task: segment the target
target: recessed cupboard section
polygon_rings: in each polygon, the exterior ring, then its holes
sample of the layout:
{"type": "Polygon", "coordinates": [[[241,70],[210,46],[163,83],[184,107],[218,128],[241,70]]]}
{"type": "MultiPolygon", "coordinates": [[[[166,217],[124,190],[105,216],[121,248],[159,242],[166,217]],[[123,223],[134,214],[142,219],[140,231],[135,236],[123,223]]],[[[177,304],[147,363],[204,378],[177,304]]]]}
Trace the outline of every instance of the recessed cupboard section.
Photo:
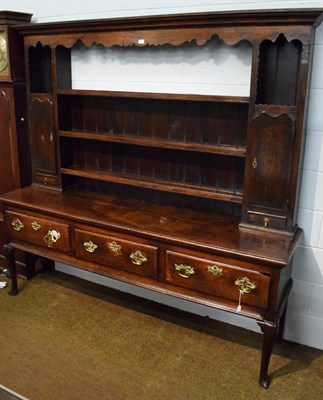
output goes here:
{"type": "Polygon", "coordinates": [[[39,42],[35,47],[33,46],[29,47],[28,52],[29,80],[30,93],[52,93],[52,74],[51,65],[52,61],[51,52],[51,48],[48,46],[42,46],[39,42]]]}
{"type": "Polygon", "coordinates": [[[136,94],[121,97],[113,96],[67,95],[61,93],[58,97],[58,126],[61,136],[68,136],[114,142],[127,143],[153,147],[176,148],[180,146],[183,150],[225,154],[244,157],[245,153],[248,111],[248,104],[242,103],[205,101],[173,100],[150,98],[136,98],[136,94]]]}
{"type": "Polygon", "coordinates": [[[258,71],[258,81],[256,103],[261,104],[269,104],[295,106],[296,102],[298,76],[302,49],[302,43],[297,40],[288,41],[284,35],[280,34],[274,42],[267,40],[263,41],[260,46],[259,64],[258,71]]]}
{"type": "Polygon", "coordinates": [[[56,57],[56,70],[57,88],[62,89],[69,89],[72,87],[72,83],[71,60],[71,50],[63,46],[60,45],[56,47],[55,55],[56,57]]]}

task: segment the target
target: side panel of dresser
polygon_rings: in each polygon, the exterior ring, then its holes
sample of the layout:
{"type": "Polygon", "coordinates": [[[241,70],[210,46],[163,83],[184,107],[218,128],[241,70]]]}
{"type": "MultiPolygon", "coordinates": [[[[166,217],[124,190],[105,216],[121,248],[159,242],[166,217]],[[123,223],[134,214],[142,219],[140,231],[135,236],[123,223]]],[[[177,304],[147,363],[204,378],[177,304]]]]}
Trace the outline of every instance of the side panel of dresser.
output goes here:
{"type": "MultiPolygon", "coordinates": [[[[30,160],[28,153],[29,144],[26,132],[26,103],[25,88],[23,84],[16,87],[3,87],[0,82],[0,123],[1,127],[0,140],[0,148],[3,149],[0,161],[0,194],[16,189],[29,183],[30,181],[30,168],[29,164],[30,160]]],[[[18,269],[19,273],[28,278],[34,274],[33,257],[30,255],[17,252],[18,269]]],[[[1,246],[0,255],[0,265],[5,268],[6,266],[2,250],[4,238],[2,213],[0,207],[0,242],[1,246]]]]}
{"type": "MultiPolygon", "coordinates": [[[[11,12],[9,11],[0,11],[1,58],[0,83],[0,147],[1,151],[0,164],[0,194],[19,188],[30,183],[30,165],[29,142],[27,131],[26,95],[24,66],[23,39],[12,29],[12,25],[17,25],[30,22],[31,14],[11,12]]],[[[28,255],[17,253],[18,265],[18,272],[27,277],[34,274],[32,258],[28,255]]],[[[0,268],[6,268],[3,250],[4,235],[3,214],[0,204],[0,268]]]]}

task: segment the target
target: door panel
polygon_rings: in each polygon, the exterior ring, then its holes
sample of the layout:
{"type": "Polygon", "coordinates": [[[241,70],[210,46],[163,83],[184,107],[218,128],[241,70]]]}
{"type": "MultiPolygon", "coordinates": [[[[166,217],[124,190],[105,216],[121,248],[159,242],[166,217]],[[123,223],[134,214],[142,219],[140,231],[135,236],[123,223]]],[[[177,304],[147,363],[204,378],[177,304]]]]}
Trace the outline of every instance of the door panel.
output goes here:
{"type": "Polygon", "coordinates": [[[33,168],[34,175],[38,173],[43,174],[56,175],[56,150],[54,124],[54,106],[50,98],[44,98],[36,97],[31,101],[30,112],[31,144],[32,148],[33,168]]]}
{"type": "Polygon", "coordinates": [[[253,171],[251,191],[251,206],[269,209],[274,211],[287,212],[288,208],[288,203],[290,183],[295,127],[295,123],[285,114],[275,117],[271,117],[265,114],[261,114],[254,122],[253,164],[253,171]]]}

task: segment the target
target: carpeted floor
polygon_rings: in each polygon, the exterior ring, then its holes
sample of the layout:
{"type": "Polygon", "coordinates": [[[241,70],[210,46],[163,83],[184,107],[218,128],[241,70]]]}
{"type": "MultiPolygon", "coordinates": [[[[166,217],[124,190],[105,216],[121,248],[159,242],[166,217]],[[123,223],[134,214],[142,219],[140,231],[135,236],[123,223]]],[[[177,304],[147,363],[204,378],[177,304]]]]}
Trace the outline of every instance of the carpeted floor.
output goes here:
{"type": "Polygon", "coordinates": [[[23,397],[7,388],[0,384],[0,400],[29,400],[24,397],[23,397]]]}
{"type": "Polygon", "coordinates": [[[268,390],[261,388],[258,383],[261,341],[261,335],[246,330],[182,312],[87,282],[56,272],[40,275],[27,282],[21,282],[25,287],[17,297],[7,296],[8,287],[0,290],[1,349],[0,360],[0,383],[31,400],[223,400],[233,400],[321,399],[323,391],[323,351],[287,342],[275,346],[270,366],[272,382],[268,390]]]}

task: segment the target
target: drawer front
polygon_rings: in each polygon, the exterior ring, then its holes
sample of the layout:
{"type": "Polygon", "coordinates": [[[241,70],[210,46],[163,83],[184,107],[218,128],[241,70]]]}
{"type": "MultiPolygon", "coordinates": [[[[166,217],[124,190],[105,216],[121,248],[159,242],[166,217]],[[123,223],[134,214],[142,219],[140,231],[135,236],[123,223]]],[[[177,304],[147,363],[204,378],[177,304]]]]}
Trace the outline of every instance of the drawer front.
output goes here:
{"type": "Polygon", "coordinates": [[[34,182],[45,186],[57,186],[57,177],[55,176],[41,174],[37,173],[34,177],[34,182]]]}
{"type": "Polygon", "coordinates": [[[258,213],[250,211],[248,211],[248,222],[254,225],[257,225],[266,228],[282,230],[286,229],[287,218],[286,217],[270,215],[258,212],[258,213]]]}
{"type": "Polygon", "coordinates": [[[157,278],[157,247],[148,245],[134,241],[129,241],[118,237],[112,234],[103,235],[82,230],[76,229],[75,233],[76,237],[76,257],[102,264],[151,278],[157,278]]]}
{"type": "Polygon", "coordinates": [[[10,232],[11,237],[24,241],[65,252],[70,252],[70,247],[69,226],[66,224],[52,220],[41,218],[37,216],[29,215],[17,212],[6,211],[5,216],[8,231],[10,232]]]}
{"type": "Polygon", "coordinates": [[[246,304],[266,309],[268,305],[271,277],[267,275],[243,268],[218,262],[211,257],[208,259],[184,255],[176,252],[166,251],[166,280],[171,283],[201,292],[234,301],[239,304],[240,291],[237,281],[242,280],[239,282],[241,291],[246,292],[241,295],[241,304],[246,304]]]}

